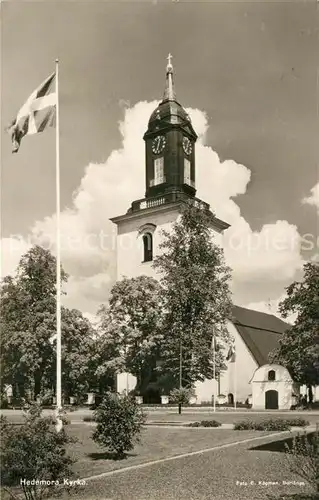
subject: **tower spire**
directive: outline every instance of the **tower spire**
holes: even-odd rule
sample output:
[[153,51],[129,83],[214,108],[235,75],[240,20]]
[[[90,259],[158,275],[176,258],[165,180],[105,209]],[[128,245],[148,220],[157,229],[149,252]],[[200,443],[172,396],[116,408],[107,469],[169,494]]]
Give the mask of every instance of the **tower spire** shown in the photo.
[[169,53],[167,58],[168,62],[166,69],[166,81],[164,93],[163,97],[163,101],[171,100],[175,100],[176,98],[175,90],[174,89],[173,74],[172,55]]

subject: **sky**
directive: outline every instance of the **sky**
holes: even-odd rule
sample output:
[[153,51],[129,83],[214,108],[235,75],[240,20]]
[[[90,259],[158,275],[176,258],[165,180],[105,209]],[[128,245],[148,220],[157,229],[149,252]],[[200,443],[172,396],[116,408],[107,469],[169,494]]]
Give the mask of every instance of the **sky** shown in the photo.
[[[210,204],[216,215],[232,225],[224,234],[225,259],[233,270],[232,289],[235,303],[259,309],[275,311],[289,284],[300,277],[303,263],[318,258],[319,171],[318,166],[318,4],[314,1],[249,2],[123,1],[12,1],[1,3],[1,196],[2,276],[13,273],[22,254],[34,243],[48,244],[55,253],[55,130],[24,138],[19,153],[13,156],[9,137],[4,131],[28,96],[54,69],[54,60],[59,57],[62,257],[64,268],[69,274],[65,304],[93,316],[99,305],[106,302],[115,274],[114,228],[108,219],[125,212],[133,200],[144,197],[144,134],[149,116],[163,95],[166,59],[168,52],[173,54],[174,75],[178,100],[188,110],[199,138],[196,148],[197,195]],[[106,244],[91,244],[102,231],[106,236]]]

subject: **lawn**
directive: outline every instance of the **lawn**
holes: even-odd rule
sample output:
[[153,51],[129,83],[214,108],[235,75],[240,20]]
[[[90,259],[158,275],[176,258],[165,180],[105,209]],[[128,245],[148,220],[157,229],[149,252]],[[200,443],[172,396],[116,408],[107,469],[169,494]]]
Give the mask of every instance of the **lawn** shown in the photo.
[[148,427],[143,431],[142,436],[141,443],[136,446],[126,459],[122,460],[112,460],[107,453],[95,443],[91,438],[93,427],[89,425],[71,425],[68,432],[79,440],[70,447],[70,452],[73,457],[77,459],[74,469],[77,476],[82,477],[87,477],[120,468],[126,467],[173,456],[206,448],[210,448],[222,444],[243,440],[260,435],[267,435],[267,432],[225,430],[195,429],[190,428],[188,429],[160,428]]
[[[221,444],[263,435],[263,439],[259,441],[239,444],[226,448],[151,465],[144,468],[129,470],[118,474],[89,481],[77,492],[71,492],[71,499],[99,500],[183,500],[187,498],[194,500],[278,500],[284,498],[288,500],[296,500],[316,498],[310,495],[311,490],[307,484],[302,484],[299,477],[291,474],[285,461],[283,440],[289,438],[288,434],[278,434],[278,438],[268,437],[267,433],[226,431],[191,430],[147,428],[143,436],[143,446],[138,446],[129,458],[120,462],[112,462],[99,456],[88,456],[95,447],[89,441],[89,434],[82,429],[72,429],[76,432],[82,434],[84,448],[72,449],[82,461],[75,468],[84,477],[120,467],[124,467],[200,449],[212,447]],[[93,457],[98,459],[92,464]]]
[[[191,428],[184,429],[149,427],[143,430],[141,443],[136,446],[126,459],[114,460],[91,439],[93,425],[83,424],[69,425],[68,430],[70,434],[78,439],[77,443],[70,445],[69,452],[77,461],[74,465],[75,477],[84,478],[133,466],[133,468],[110,476],[88,480],[85,486],[71,489],[70,496],[64,494],[62,498],[88,500],[182,500],[189,498],[193,500],[240,500],[244,499],[259,500],[282,500],[284,494],[290,495],[287,500],[298,500],[315,497],[300,496],[310,493],[308,485],[282,485],[283,481],[300,481],[300,478],[291,475],[285,461],[283,440],[289,438],[289,433],[278,433],[276,437],[267,432],[201,429]],[[207,452],[150,465],[142,468],[134,468],[134,466],[187,453],[215,447],[257,437],[262,439]],[[275,484],[259,485],[259,481],[270,482]]]
[[194,411],[188,411],[181,414],[161,411],[156,412],[148,412],[148,422],[154,424],[183,422],[185,423],[193,421],[206,420],[216,420],[223,424],[225,423],[232,424],[238,421],[247,420],[252,420],[258,422],[269,418],[278,419],[285,419],[302,418],[308,421],[312,426],[319,422],[319,412],[296,412],[292,411],[286,412],[265,412],[259,413],[255,412],[225,411],[226,412],[219,411],[215,412],[211,411],[210,412],[202,411],[198,412]]

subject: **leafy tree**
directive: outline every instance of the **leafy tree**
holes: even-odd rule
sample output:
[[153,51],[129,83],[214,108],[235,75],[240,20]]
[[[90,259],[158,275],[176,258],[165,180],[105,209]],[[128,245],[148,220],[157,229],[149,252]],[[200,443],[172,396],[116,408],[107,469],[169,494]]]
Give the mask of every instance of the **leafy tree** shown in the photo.
[[[15,396],[29,399],[29,392],[35,400],[39,396],[44,396],[49,391],[54,392],[56,377],[56,260],[49,251],[39,246],[35,246],[21,258],[15,277],[7,276],[1,284],[1,379],[2,389],[5,384],[12,385]],[[88,391],[93,383],[96,369],[94,362],[98,347],[94,338],[95,333],[89,322],[79,311],[62,307],[61,312],[62,360],[62,389],[66,397],[78,395]],[[66,282],[68,275],[61,269],[62,282]]]
[[[23,424],[18,426],[8,422],[3,416],[1,420],[1,478],[2,484],[10,489],[21,487],[25,500],[40,500],[57,489],[58,484],[72,476],[71,465],[75,462],[67,455],[66,446],[75,440],[67,435],[64,427],[58,434],[55,429],[55,417],[42,417],[40,408],[35,405],[31,405],[25,415]],[[20,483],[20,479],[26,482]]]
[[270,361],[279,363],[287,367],[293,377],[298,383],[307,385],[309,394],[309,400],[311,404],[313,398],[312,387],[319,384],[319,270],[319,266],[315,263],[308,263],[304,265],[304,275],[302,281],[292,283],[286,290],[287,296],[278,307],[283,317],[286,317],[293,313],[297,315],[294,325],[288,328],[279,341],[279,348],[270,355]]
[[[55,332],[56,284],[56,261],[49,251],[39,246],[35,246],[26,253],[21,259],[14,277],[9,276],[3,279],[1,286],[1,343],[2,385],[6,383],[12,385],[14,389],[21,397],[25,396],[26,389],[30,389],[36,397],[40,392],[49,365],[53,355],[53,347],[50,341]],[[62,282],[66,281],[67,277],[63,269],[60,274]]]
[[91,388],[95,390],[100,397],[108,391],[116,389],[116,374],[122,370],[124,361],[121,355],[121,339],[118,333],[118,329],[114,323],[109,323],[107,314],[104,314],[104,305],[100,308],[101,322],[93,338],[94,346],[94,352],[90,360],[90,365],[91,375],[90,382]]
[[140,434],[145,422],[145,416],[140,406],[138,406],[133,398],[125,395],[120,397],[116,394],[108,393],[94,414],[94,419],[98,425],[93,435],[94,440],[111,452],[115,452],[116,459],[125,457],[125,452],[133,449],[135,443],[140,441]]
[[102,332],[101,341],[106,343],[108,350],[112,351],[112,357],[105,364],[106,369],[112,368],[125,370],[137,377],[137,387],[140,391],[150,380],[156,357],[157,348],[160,340],[159,333],[159,326],[161,321],[160,290],[160,285],[155,279],[145,276],[130,279],[125,278],[115,284],[112,288],[108,306],[102,306],[99,311]]
[[[70,310],[63,307],[62,310],[61,334],[62,340],[62,388],[65,397],[75,396],[80,397],[91,389],[94,375],[94,367],[92,361],[95,355],[97,346],[94,341],[94,331],[88,319],[84,318],[81,312],[75,309]],[[53,385],[55,388],[55,358],[52,372],[54,376]],[[54,351],[56,342],[54,340]]]
[[[161,362],[158,368],[161,373],[169,373],[175,378],[175,386],[191,387],[196,381],[213,378],[212,337],[214,333],[219,348],[216,353],[216,376],[224,366],[224,345],[230,342],[227,326],[227,321],[231,314],[231,302],[229,286],[230,270],[225,264],[222,249],[213,241],[211,229],[212,215],[209,210],[196,208],[193,204],[185,204],[180,220],[175,223],[171,232],[163,232],[164,239],[160,247],[163,253],[155,259],[154,266],[161,276],[161,294],[164,310],[161,346]],[[182,361],[182,377],[181,379],[180,361]]]

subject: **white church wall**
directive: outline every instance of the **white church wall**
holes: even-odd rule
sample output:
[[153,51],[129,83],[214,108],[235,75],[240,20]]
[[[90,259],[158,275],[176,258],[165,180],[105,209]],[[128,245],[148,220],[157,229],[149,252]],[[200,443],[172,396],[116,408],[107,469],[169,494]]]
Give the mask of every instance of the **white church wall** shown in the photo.
[[212,401],[212,397],[214,394],[218,395],[218,382],[214,380],[211,380],[207,379],[202,382],[198,381],[195,385],[196,402],[199,403],[204,403],[208,402],[211,403]]
[[[298,391],[298,389],[294,383],[287,369],[280,365],[265,364],[256,370],[252,378],[252,408],[258,410],[264,410],[266,405],[266,392],[270,390],[277,391],[278,393],[278,409],[287,410],[296,402],[294,396]],[[276,379],[272,381],[268,379],[268,374],[270,370],[274,370]]]
[[[228,397],[228,394],[236,395],[237,402],[245,402],[248,397],[252,392],[250,381],[255,371],[258,367],[257,363],[246,346],[233,323],[228,322],[228,331],[231,337],[233,338],[236,351],[236,361],[233,363],[226,361],[227,366],[228,364],[227,370],[222,373],[220,379],[220,388],[219,393]],[[198,403],[212,401],[212,397],[215,389],[218,397],[218,383],[207,379],[205,381],[196,383],[195,388]],[[227,347],[225,350],[225,355],[227,355]]]
[[289,410],[295,401],[293,397],[292,383],[286,382],[269,382],[267,381],[265,382],[254,383],[253,391],[252,404],[252,408],[258,410],[265,410],[265,404],[266,392],[269,390],[274,390],[278,392],[278,409]]
[[[118,222],[117,249],[117,278],[118,280],[125,276],[130,278],[142,275],[158,278],[152,266],[152,262],[143,262],[143,243],[141,235],[139,233],[139,229],[146,224],[154,224],[156,228],[153,234],[153,255],[156,256],[160,254],[159,246],[163,239],[161,232],[163,230],[170,232],[172,229],[172,224],[179,220],[180,214],[178,208],[171,208],[168,210],[153,211],[148,213],[139,213],[136,217],[123,220]],[[211,228],[214,243],[222,247],[223,238],[222,234]]]
[[153,212],[119,222],[118,225],[117,250],[117,280],[122,279],[123,276],[130,278],[144,275],[157,278],[156,273],[152,266],[152,262],[143,262],[143,242],[139,230],[144,224],[154,224],[156,228],[153,234],[153,256],[159,255],[159,246],[163,238],[161,234],[162,230],[170,231],[173,223],[177,221],[180,213],[175,209],[163,212]]
[[252,392],[250,381],[258,365],[254,358],[248,349],[233,323],[229,321],[228,326],[229,335],[234,338],[234,342],[236,353],[236,361],[232,363],[228,361],[228,369],[222,373],[220,383],[220,393],[226,395],[231,394],[236,395],[236,400],[239,402],[245,402],[248,397]]

